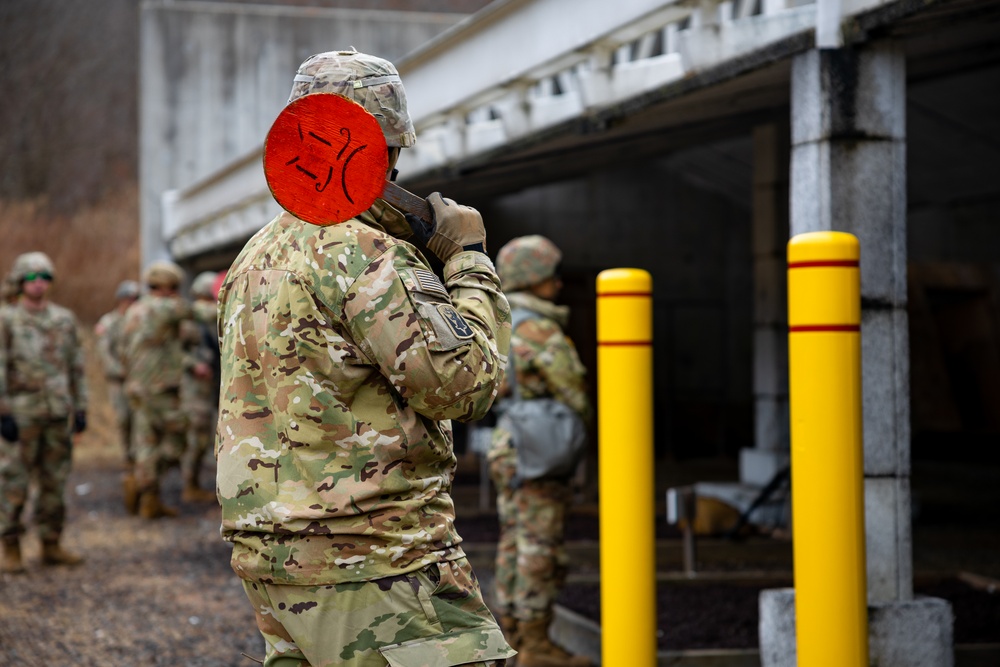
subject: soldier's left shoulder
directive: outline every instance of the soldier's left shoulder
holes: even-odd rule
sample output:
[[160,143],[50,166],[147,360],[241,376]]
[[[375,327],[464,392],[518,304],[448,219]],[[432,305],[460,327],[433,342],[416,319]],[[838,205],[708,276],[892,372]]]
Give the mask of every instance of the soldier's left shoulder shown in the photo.
[[564,338],[562,329],[556,321],[543,315],[525,320],[517,329],[517,334],[521,337],[525,339],[542,343],[554,338]]

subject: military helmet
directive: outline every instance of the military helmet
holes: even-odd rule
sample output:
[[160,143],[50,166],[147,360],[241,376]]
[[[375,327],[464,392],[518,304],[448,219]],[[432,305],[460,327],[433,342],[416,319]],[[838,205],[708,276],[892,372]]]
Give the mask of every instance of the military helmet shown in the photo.
[[120,282],[116,290],[115,295],[116,299],[120,300],[130,298],[137,298],[140,294],[140,286],[138,282],[131,280],[125,280]]
[[552,241],[541,235],[530,235],[512,239],[500,249],[497,256],[496,267],[503,289],[510,291],[525,289],[540,283],[555,275],[563,254]]
[[300,65],[295,76],[289,103],[306,95],[314,93],[336,93],[358,103],[375,116],[380,125],[389,147],[410,147],[415,144],[416,134],[407,110],[406,95],[399,75],[393,63],[378,57],[358,52],[351,46],[349,50],[325,52],[311,56]]
[[214,289],[214,284],[217,276],[216,272],[210,271],[206,271],[198,274],[192,282],[190,290],[193,297],[201,297],[214,299],[216,296]]
[[158,260],[150,264],[146,269],[143,275],[143,280],[145,284],[152,288],[161,287],[176,288],[184,281],[185,273],[181,267],[174,263],[166,260]]
[[24,253],[17,257],[11,270],[11,276],[17,283],[21,283],[30,274],[36,274],[43,273],[48,275],[51,279],[55,276],[54,266],[50,258],[45,253],[38,251],[32,252]]

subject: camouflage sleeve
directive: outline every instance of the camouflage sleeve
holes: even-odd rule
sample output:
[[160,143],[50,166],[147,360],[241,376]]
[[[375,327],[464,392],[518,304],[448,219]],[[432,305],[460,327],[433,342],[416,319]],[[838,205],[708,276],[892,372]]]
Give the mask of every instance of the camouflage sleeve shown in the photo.
[[112,314],[105,314],[99,321],[95,328],[95,333],[97,337],[97,351],[107,377],[120,379],[124,375],[120,359],[116,350],[116,335],[120,334],[121,322],[115,322]]
[[506,363],[510,337],[510,310],[491,262],[484,254],[470,252],[458,253],[445,267],[446,286],[434,275],[412,247],[406,243],[393,246],[370,262],[346,291],[343,308],[345,323],[355,340],[407,404],[422,415],[437,420],[450,419],[469,420],[482,418],[493,404]]
[[8,379],[7,375],[8,361],[8,350],[9,332],[7,318],[3,316],[7,309],[0,306],[0,414],[10,414],[10,407],[8,403]]
[[524,337],[535,342],[534,366],[545,382],[552,395],[575,410],[586,421],[591,418],[591,407],[587,392],[586,371],[571,340],[565,336],[560,327],[552,320],[534,319],[524,323],[517,331],[526,333]]
[[71,314],[66,354],[70,367],[70,387],[75,411],[86,411],[88,404],[88,389],[86,381],[84,350],[81,341],[78,324],[75,318]]

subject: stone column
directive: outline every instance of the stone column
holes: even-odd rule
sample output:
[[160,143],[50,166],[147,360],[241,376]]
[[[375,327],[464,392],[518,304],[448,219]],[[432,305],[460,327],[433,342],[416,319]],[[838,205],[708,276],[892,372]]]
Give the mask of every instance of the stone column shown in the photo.
[[[790,215],[791,234],[825,230],[849,232],[859,237],[861,248],[862,366],[865,512],[871,663],[907,667],[953,664],[950,608],[943,600],[913,600],[910,501],[909,355],[906,305],[905,57],[893,42],[884,41],[848,48],[811,50],[793,61],[791,88],[792,134]],[[794,632],[790,654],[780,642],[787,639],[764,634],[787,635],[789,600],[780,598],[794,593],[773,591],[761,595],[761,657],[764,665],[794,665]]]
[[789,448],[788,363],[786,247],[789,236],[788,208],[789,174],[789,128],[787,124],[771,124],[755,127],[753,131],[752,251],[753,287],[753,353],[754,447],[740,452],[740,479],[742,483],[762,486],[768,483],[776,472],[787,465]]
[[863,425],[869,599],[874,602],[911,599],[912,595],[912,555],[910,523],[910,491],[909,368],[906,299],[905,79],[905,58],[891,43],[857,49],[814,50],[796,59],[792,69],[792,153],[791,234],[828,230],[848,232],[859,237],[861,248],[862,347],[864,416]]
[[757,126],[753,132],[753,202],[754,342],[753,380],[755,411],[755,449],[787,454],[789,448],[788,399],[788,360],[786,247],[789,237],[788,207],[789,153],[788,126],[772,125]]

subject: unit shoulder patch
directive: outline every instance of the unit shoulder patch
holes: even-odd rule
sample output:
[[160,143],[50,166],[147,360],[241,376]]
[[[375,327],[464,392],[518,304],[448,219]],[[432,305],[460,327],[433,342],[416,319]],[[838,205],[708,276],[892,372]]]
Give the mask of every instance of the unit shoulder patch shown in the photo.
[[446,304],[442,304],[436,307],[438,311],[442,316],[456,337],[460,339],[468,339],[474,337],[474,331],[453,306]]

